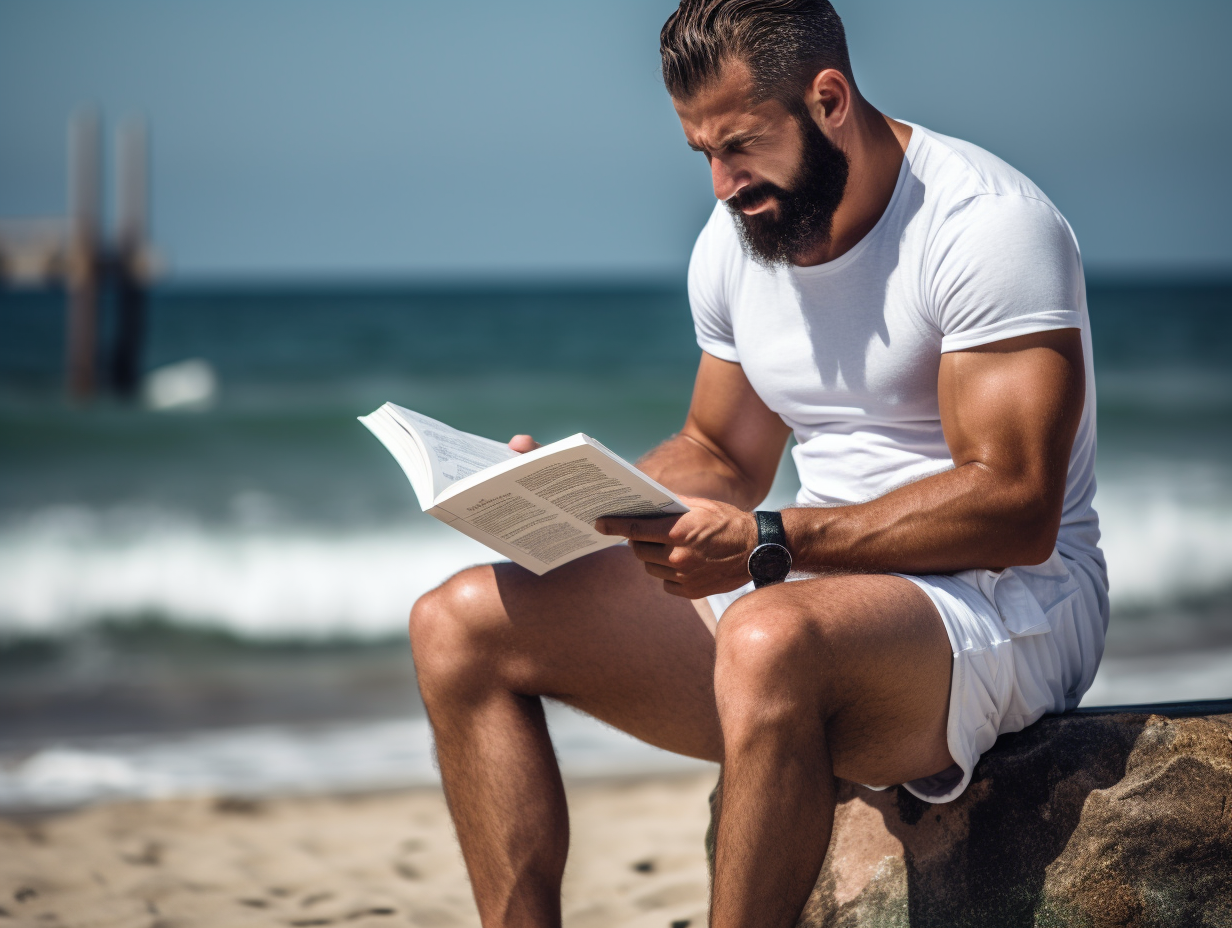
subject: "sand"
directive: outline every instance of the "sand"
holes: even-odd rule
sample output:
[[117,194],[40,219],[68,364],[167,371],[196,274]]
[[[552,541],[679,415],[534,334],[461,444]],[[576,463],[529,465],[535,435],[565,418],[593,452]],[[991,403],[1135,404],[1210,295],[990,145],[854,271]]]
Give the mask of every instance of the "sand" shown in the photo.
[[[440,791],[420,790],[366,795],[250,800],[204,798],[104,805],[50,817],[0,820],[0,926],[176,928],[355,925],[476,926],[479,921]],[[707,880],[703,846],[713,774],[570,784],[569,791],[573,840],[564,891],[564,922],[571,928],[698,928],[705,925]]]

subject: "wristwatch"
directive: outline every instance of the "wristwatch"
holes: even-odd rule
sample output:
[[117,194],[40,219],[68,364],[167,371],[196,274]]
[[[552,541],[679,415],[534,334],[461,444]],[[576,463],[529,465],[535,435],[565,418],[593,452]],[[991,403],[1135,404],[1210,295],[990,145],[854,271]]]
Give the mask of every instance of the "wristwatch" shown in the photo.
[[757,589],[783,581],[791,570],[792,560],[791,555],[786,545],[786,538],[781,513],[774,511],[755,511],[758,533],[758,542],[748,558],[748,569]]

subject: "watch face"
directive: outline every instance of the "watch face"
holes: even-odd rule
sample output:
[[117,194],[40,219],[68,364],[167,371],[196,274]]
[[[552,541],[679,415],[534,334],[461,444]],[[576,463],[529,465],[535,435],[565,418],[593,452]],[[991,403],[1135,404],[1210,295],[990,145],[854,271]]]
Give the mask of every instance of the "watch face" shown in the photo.
[[750,556],[748,564],[750,574],[756,582],[776,582],[784,579],[790,571],[791,565],[791,557],[789,551],[784,546],[772,543],[759,545]]

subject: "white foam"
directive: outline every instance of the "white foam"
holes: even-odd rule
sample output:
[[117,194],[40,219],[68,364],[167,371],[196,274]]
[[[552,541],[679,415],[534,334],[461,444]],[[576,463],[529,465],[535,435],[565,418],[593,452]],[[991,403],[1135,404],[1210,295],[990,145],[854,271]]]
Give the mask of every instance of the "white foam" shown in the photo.
[[1232,697],[1232,648],[1195,653],[1191,652],[1149,657],[1104,657],[1091,687],[1082,700],[1082,706],[1101,706],[1228,698]]
[[1163,606],[1183,598],[1195,598],[1232,589],[1232,474],[1227,469],[1199,462],[1144,462],[1134,467],[1123,467],[1100,479],[1095,504],[1100,516],[1103,548],[1108,564],[1111,600],[1114,608]]
[[[434,765],[430,731],[425,718],[308,726],[264,726],[173,736],[132,737],[54,745],[0,769],[0,807],[54,807],[101,800],[170,798],[175,796],[233,794],[250,796],[332,792],[437,785],[440,777]],[[713,765],[661,751],[559,705],[548,705],[548,721],[562,770],[567,777],[718,769]]]
[[173,621],[216,624],[245,635],[307,637],[335,635],[374,636],[402,633],[410,607],[417,597],[463,566],[496,559],[485,547],[434,522],[409,528],[334,532],[318,529],[208,527],[182,514],[152,511],[116,515],[66,507],[48,511],[0,533],[0,628],[8,632],[56,632],[105,615],[159,614]]
[[213,367],[205,359],[193,358],[161,367],[150,372],[145,379],[142,391],[144,404],[150,409],[158,411],[204,411],[212,407],[217,399],[218,379]]
[[[145,506],[98,510],[81,507],[51,507],[0,527],[0,632],[63,632],[100,617],[157,614],[176,622],[213,624],[248,636],[376,636],[401,634],[409,608],[418,596],[464,566],[496,559],[490,550],[422,515],[411,516],[404,527],[329,529],[280,524],[277,503],[251,491],[234,499],[227,524],[211,526],[186,513]],[[1114,608],[1159,606],[1232,588],[1232,474],[1207,465],[1146,465],[1102,475],[1096,505],[1100,512]]]
[[[46,747],[27,757],[0,759],[0,807],[39,808],[105,800],[165,798],[192,795],[285,795],[439,785],[426,718],[301,726],[265,726],[195,733],[68,741]],[[1232,649],[1205,653],[1136,658],[1106,658],[1082,705],[1095,706],[1208,698],[1232,693]],[[576,777],[704,771],[718,771],[714,765],[661,751],[556,703],[547,705],[548,723],[563,773]]]

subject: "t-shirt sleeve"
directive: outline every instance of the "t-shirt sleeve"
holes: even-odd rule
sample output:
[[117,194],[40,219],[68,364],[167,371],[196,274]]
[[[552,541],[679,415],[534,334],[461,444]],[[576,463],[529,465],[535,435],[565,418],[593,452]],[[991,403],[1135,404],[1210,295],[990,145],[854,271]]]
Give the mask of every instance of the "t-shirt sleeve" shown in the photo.
[[725,259],[721,221],[726,218],[718,213],[720,203],[696,241],[690,261],[688,275],[688,290],[697,343],[706,352],[722,360],[738,362],[739,358],[736,348],[725,284],[730,264]]
[[961,350],[1030,333],[1081,326],[1083,278],[1080,254],[1068,225],[1052,205],[1043,200],[1021,195],[983,195],[971,198],[945,221],[930,249],[927,267],[931,277],[930,292],[934,320],[942,333],[942,352]]

